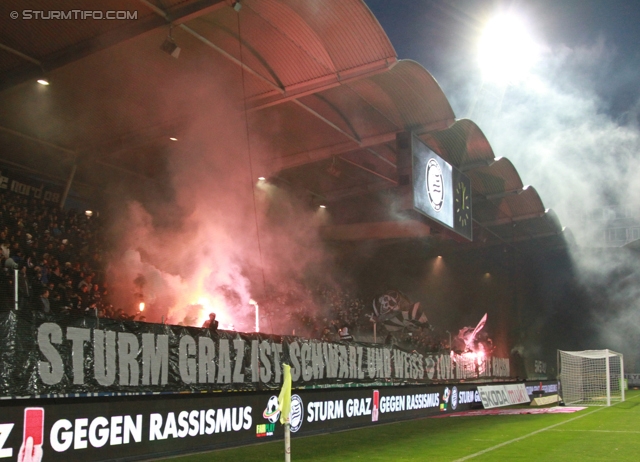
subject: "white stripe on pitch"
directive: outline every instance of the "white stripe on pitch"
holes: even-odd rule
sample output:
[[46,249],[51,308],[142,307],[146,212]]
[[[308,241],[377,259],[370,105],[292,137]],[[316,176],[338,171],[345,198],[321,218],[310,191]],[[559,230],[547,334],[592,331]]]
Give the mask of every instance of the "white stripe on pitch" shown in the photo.
[[[456,460],[453,462],[460,462],[468,460],[487,453],[505,446],[522,440],[535,435],[542,432],[550,430],[554,428],[576,420],[594,413],[607,408],[608,407],[600,407],[595,410],[578,416],[562,422],[549,426],[514,439],[504,442],[494,446]],[[639,395],[630,399],[634,399],[640,396]],[[614,405],[621,404],[619,403],[615,403]]]
[[551,431],[558,432],[592,432],[613,433],[640,433],[640,431],[624,430],[620,431],[612,430],[553,430]]

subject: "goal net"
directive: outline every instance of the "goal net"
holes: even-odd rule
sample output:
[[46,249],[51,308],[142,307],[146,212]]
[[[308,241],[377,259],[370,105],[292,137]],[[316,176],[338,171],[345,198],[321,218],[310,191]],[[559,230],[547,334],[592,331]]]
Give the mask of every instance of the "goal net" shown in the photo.
[[565,404],[574,404],[610,406],[614,402],[624,401],[624,375],[623,354],[608,350],[563,351],[558,350],[558,369],[560,385],[560,396]]

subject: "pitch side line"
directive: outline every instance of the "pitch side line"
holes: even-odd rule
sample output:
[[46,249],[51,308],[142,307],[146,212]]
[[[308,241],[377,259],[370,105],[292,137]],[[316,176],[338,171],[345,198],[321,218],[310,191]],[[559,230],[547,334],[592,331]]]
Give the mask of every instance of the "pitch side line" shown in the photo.
[[[505,446],[525,439],[540,433],[554,428],[576,420],[584,417],[607,408],[608,407],[601,407],[597,409],[556,424],[543,428],[522,436],[499,444],[494,446],[456,460],[453,462],[460,462],[468,460],[487,453]],[[631,398],[631,399],[635,399],[639,397],[638,396]],[[619,403],[615,403],[614,405],[621,404]]]
[[552,431],[559,432],[593,432],[612,433],[640,433],[640,431],[624,431],[604,430],[554,430]]

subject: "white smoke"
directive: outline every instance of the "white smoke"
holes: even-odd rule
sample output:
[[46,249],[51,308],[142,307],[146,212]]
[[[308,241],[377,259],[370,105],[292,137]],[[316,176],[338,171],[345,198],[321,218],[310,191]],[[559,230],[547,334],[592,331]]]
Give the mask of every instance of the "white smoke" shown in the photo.
[[623,205],[637,208],[640,204],[640,182],[635,181],[635,174],[640,166],[640,133],[637,122],[637,112],[640,102],[636,102],[635,108],[623,114],[607,113],[607,103],[598,93],[599,80],[602,76],[601,68],[606,66],[616,51],[601,40],[590,47],[571,49],[566,47],[550,48],[525,79],[507,86],[476,81],[472,83],[474,89],[465,94],[469,101],[475,100],[472,113],[468,114],[485,132],[497,157],[507,157],[513,162],[524,183],[533,185],[539,193],[546,207],[554,209],[564,225],[571,228],[579,244],[590,245],[596,236],[589,234],[593,227],[585,226],[585,217],[598,208],[611,205]]
[[634,284],[623,283],[623,279],[637,281],[640,274],[640,259],[632,252],[608,250],[592,252],[585,249],[604,246],[604,233],[601,225],[589,218],[606,206],[626,206],[635,217],[640,217],[640,182],[637,178],[640,167],[640,127],[638,123],[640,100],[629,101],[625,113],[613,112],[609,97],[616,92],[615,64],[618,60],[616,48],[600,37],[591,44],[577,47],[543,45],[546,51],[526,78],[508,85],[499,85],[471,79],[465,89],[444,89],[454,106],[473,108],[472,113],[456,112],[474,120],[485,133],[497,157],[507,157],[513,162],[524,184],[532,184],[539,193],[545,206],[556,211],[562,225],[570,228],[578,244],[571,254],[582,293],[597,293],[597,302],[591,299],[589,312],[574,320],[575,325],[588,322],[600,333],[599,338],[581,339],[587,348],[616,348],[628,354],[631,365],[637,360],[637,344],[629,341],[640,328],[640,300]]

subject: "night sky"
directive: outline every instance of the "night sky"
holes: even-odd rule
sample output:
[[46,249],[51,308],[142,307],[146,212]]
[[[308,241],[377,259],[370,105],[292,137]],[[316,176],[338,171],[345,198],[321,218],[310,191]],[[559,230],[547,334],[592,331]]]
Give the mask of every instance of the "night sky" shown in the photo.
[[[608,48],[608,60],[595,70],[593,77],[598,87],[598,94],[608,103],[610,113],[614,116],[629,110],[638,103],[640,88],[638,77],[640,73],[640,2],[625,0],[529,0],[521,1],[463,0],[365,0],[392,42],[400,59],[411,59],[419,62],[438,80],[448,96],[456,91],[456,85],[465,80],[475,80],[479,72],[476,49],[478,38],[488,20],[497,13],[509,11],[523,18],[529,25],[534,39],[554,52],[565,47],[572,49],[590,48],[602,43]],[[462,108],[453,107],[460,118]]]

